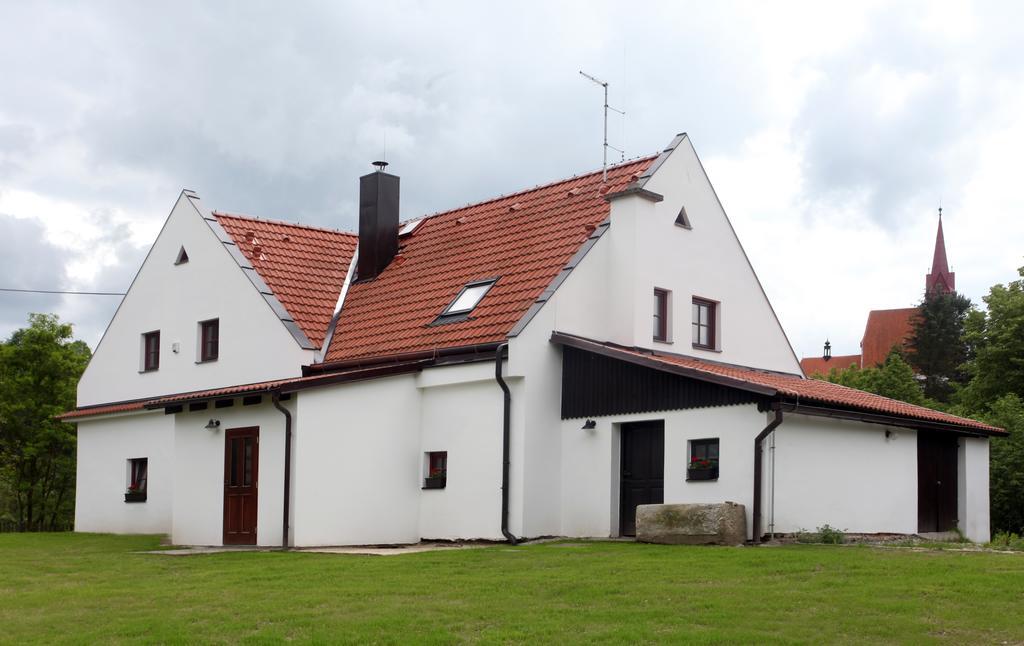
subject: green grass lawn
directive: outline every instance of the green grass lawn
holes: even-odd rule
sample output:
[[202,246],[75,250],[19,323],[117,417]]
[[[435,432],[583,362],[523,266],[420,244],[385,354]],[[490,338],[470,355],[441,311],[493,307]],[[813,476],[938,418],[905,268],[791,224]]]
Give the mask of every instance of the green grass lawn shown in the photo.
[[389,557],[270,552],[173,557],[134,553],[158,547],[157,537],[58,534],[14,535],[0,535],[0,642],[258,642],[286,640],[395,643],[500,642],[815,642],[943,641],[961,643],[1024,641],[1024,554],[977,553],[799,545],[767,548],[669,547],[614,542],[560,543],[404,555]]

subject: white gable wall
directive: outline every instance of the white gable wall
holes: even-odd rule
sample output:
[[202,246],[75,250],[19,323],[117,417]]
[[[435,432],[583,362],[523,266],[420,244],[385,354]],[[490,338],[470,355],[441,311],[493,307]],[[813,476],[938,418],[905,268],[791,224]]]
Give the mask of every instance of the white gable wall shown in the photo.
[[[179,198],[130,289],[116,313],[77,386],[79,406],[134,399],[301,375],[301,365],[313,361],[313,352],[300,347],[201,216],[185,193]],[[216,317],[220,320],[219,360],[200,364],[198,360],[198,322]],[[160,329],[160,365],[157,371],[142,373],[141,334]],[[180,265],[173,264],[183,246],[190,260]],[[176,342],[179,346],[177,354],[171,349]]]
[[[611,261],[613,275],[628,282],[613,289],[613,296],[629,295],[623,309],[633,308],[632,336],[625,336],[618,328],[608,340],[735,364],[800,374],[799,364],[687,136],[684,138],[643,187],[665,197],[657,204],[636,195],[612,201],[611,229],[614,254]],[[718,352],[692,347],[691,300],[696,296],[719,302]],[[671,290],[671,343],[653,342],[653,291],[655,287]],[[674,224],[681,207],[685,207],[693,229],[686,229]],[[626,242],[620,245],[616,238],[625,233]]]

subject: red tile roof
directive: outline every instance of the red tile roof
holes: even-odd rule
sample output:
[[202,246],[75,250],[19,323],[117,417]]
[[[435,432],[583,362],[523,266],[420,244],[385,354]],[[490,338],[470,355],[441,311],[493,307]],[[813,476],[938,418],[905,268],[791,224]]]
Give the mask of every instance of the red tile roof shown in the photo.
[[842,355],[838,356],[834,356],[827,360],[822,357],[804,357],[800,362],[801,368],[806,376],[811,376],[815,374],[828,375],[832,369],[838,369],[842,370],[848,368],[852,365],[860,366],[861,355]]
[[145,408],[146,401],[134,401],[85,407],[66,412],[55,416],[57,420],[68,421],[84,417],[99,415],[103,415],[126,412],[139,411]]
[[1004,430],[970,419],[956,416],[817,379],[808,379],[798,375],[771,372],[740,366],[710,362],[686,356],[666,354],[637,348],[625,348],[578,337],[556,333],[552,340],[586,350],[594,351],[628,360],[632,357],[692,370],[696,379],[702,375],[722,377],[734,381],[736,387],[751,386],[761,389],[770,389],[765,393],[797,398],[802,403],[815,403],[904,418],[944,424],[995,434],[1005,434]]
[[234,397],[254,393],[280,392],[285,393],[295,392],[307,388],[335,383],[363,380],[391,374],[414,372],[431,362],[427,360],[412,360],[401,362],[389,362],[366,366],[356,366],[346,370],[335,371],[325,374],[266,381],[220,388],[194,391],[140,400],[79,408],[54,417],[58,419],[68,421],[86,417],[110,414],[114,413],[158,408],[190,402]]
[[[594,230],[610,214],[610,206],[603,196],[623,189],[652,163],[652,157],[608,168],[608,185],[603,187],[600,171],[435,215],[424,219],[410,236],[403,238],[398,256],[375,280],[350,285],[325,362],[417,351],[473,345],[503,340]],[[498,281],[465,321],[431,325],[464,285],[472,281],[498,277]]]
[[315,346],[322,346],[358,240],[355,234],[333,230],[220,213],[214,215],[296,323]]
[[862,353],[862,364],[864,368],[873,367],[884,362],[889,353],[894,346],[904,346],[913,330],[913,318],[917,313],[917,308],[902,308],[898,309],[876,310],[870,311],[861,345]]

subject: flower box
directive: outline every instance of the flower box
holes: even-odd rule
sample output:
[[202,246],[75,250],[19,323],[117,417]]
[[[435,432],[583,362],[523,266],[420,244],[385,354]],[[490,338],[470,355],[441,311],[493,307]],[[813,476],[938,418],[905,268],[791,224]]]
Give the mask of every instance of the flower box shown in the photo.
[[718,478],[718,467],[712,468],[700,468],[694,469],[692,468],[687,470],[687,480],[713,480]]
[[144,491],[127,491],[124,496],[124,500],[126,503],[141,502],[145,502],[147,499],[147,493]]
[[446,476],[432,476],[425,478],[423,489],[442,489],[446,487]]

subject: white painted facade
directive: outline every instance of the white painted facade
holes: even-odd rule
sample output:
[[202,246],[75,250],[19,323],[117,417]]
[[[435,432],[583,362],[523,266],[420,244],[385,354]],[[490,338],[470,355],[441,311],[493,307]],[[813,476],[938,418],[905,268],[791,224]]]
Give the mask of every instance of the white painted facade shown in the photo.
[[[158,411],[117,415],[95,420],[84,420],[78,423],[75,530],[85,532],[148,533],[170,534],[172,530],[175,475],[174,418]],[[129,459],[148,457],[149,481],[146,503],[124,503],[124,494],[130,481]]]
[[[665,502],[740,502],[752,512],[754,439],[769,420],[754,404],[599,417],[594,430],[581,430],[582,419],[561,420],[561,350],[549,341],[554,331],[741,365],[800,374],[796,358],[688,139],[684,137],[644,187],[664,197],[656,202],[635,193],[612,200],[610,226],[522,331],[509,339],[509,357],[502,370],[511,390],[509,528],[516,536],[608,537],[618,535],[620,427],[623,423],[654,419],[665,421]],[[302,389],[284,404],[293,414],[289,544],[297,546],[409,543],[424,539],[501,539],[502,396],[491,361],[425,368],[422,372]],[[298,375],[315,357],[294,339],[203,218],[194,197],[181,196],[79,385],[80,406],[242,384]],[[182,544],[222,543],[225,429],[260,427],[257,543],[270,546],[283,543],[284,416],[264,396],[261,404],[197,411],[99,417],[80,421],[76,528],[81,531],[161,532]],[[917,512],[915,431],[861,423],[788,415],[765,446],[763,530],[788,533],[827,524],[853,532],[916,532]],[[962,438],[960,452],[960,525],[967,537],[985,541],[988,533],[988,439]],[[713,437],[720,438],[720,472],[717,481],[687,482],[688,441]],[[716,349],[704,350],[691,346],[690,306],[694,296],[719,302]],[[149,499],[144,503],[123,503],[126,459],[149,456]],[[197,322],[210,318],[221,319],[221,355],[215,364],[196,364]],[[653,288],[671,291],[670,343],[652,341]],[[139,374],[141,333],[161,329],[161,363],[159,372]],[[447,451],[448,473],[445,489],[423,490],[427,452]],[[685,207],[692,229],[674,224],[681,207]],[[186,265],[173,265],[182,245],[191,259]],[[202,428],[211,417],[222,421],[219,431]]]
[[[917,530],[918,499],[916,430],[790,414],[765,441],[762,496],[763,532],[786,534],[815,530],[826,524],[849,533],[863,534],[884,533],[915,534]],[[754,405],[734,406],[595,418],[596,429],[582,431],[580,419],[563,420],[561,430],[563,455],[570,455],[562,471],[563,536],[606,537],[618,535],[619,446],[622,423],[663,420],[665,429],[664,499],[666,503],[709,503],[731,501],[745,505],[749,538],[752,530],[754,438],[770,419]],[[960,438],[961,465],[958,488],[959,530],[972,541],[989,541],[988,474],[988,439]],[[704,481],[687,481],[688,442],[710,437],[720,440],[719,479]]]
[[[78,406],[143,398],[301,375],[301,366],[313,362],[315,353],[301,348],[201,215],[198,198],[182,193],[102,338],[78,385]],[[199,321],[220,319],[220,349],[217,361],[199,363]],[[160,369],[146,373],[142,369],[142,333],[160,331]],[[188,252],[188,263],[174,264],[182,247]]]

